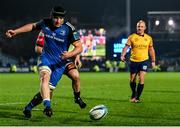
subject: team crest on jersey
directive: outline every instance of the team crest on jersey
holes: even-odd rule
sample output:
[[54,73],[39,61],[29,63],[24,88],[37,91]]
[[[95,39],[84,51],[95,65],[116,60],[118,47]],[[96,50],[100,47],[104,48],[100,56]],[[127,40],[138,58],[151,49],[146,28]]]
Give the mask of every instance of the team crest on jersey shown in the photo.
[[64,36],[66,33],[66,31],[65,30],[61,30],[60,33],[60,35]]
[[144,40],[147,41],[148,41],[146,37]]
[[135,38],[134,41],[137,42],[138,40],[138,38]]
[[143,67],[143,70],[147,70],[147,66],[145,64]]
[[56,33],[53,32],[52,35],[55,36],[56,36]]

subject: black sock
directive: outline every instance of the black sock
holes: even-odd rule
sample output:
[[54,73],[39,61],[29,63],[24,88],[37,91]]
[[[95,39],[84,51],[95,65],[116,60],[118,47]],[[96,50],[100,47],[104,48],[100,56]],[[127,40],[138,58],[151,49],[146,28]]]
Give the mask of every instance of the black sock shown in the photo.
[[74,98],[76,99],[80,98],[80,92],[74,92]]
[[32,110],[32,108],[33,108],[41,103],[42,103],[43,100],[39,91],[33,98],[30,102],[25,108],[27,110]]
[[136,94],[136,82],[130,82],[130,86],[132,91],[132,95],[131,98],[134,98]]
[[139,100],[140,97],[144,87],[144,84],[140,84],[139,82],[137,89],[137,95],[136,99]]

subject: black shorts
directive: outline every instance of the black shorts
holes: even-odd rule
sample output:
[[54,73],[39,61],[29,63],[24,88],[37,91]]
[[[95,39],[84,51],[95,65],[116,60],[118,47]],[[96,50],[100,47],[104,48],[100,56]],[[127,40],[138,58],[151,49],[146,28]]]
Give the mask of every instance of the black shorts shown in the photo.
[[143,71],[147,72],[148,66],[148,60],[147,60],[140,62],[136,62],[130,61],[130,72],[133,73],[140,73],[138,72]]
[[65,67],[64,73],[63,74],[67,75],[68,72],[73,69],[77,69],[74,63],[75,62],[69,61],[68,62]]

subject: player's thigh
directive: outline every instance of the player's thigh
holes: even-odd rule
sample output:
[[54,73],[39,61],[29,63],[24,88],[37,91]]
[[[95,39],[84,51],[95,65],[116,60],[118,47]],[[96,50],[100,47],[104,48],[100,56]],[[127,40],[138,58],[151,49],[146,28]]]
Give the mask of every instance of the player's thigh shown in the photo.
[[79,77],[79,73],[74,63],[72,62],[70,63],[66,66],[65,73],[69,78],[73,79]]
[[43,66],[39,66],[38,68],[40,80],[45,83],[46,81],[48,83],[50,79],[50,76],[52,72],[50,68],[48,66],[44,65]]
[[49,85],[51,89],[55,89],[55,88],[57,85],[63,74],[65,67],[60,67],[62,68],[57,68],[53,71],[52,71],[49,83]]
[[77,69],[72,69],[68,71],[67,76],[73,80],[78,80],[79,78],[79,73]]
[[133,62],[131,61],[129,66],[130,68],[130,73],[132,74],[140,72],[139,71],[139,62]]
[[130,72],[130,81],[132,82],[136,82],[136,79],[137,73],[134,73]]
[[49,63],[47,59],[44,57],[39,57],[37,63],[39,74],[44,73],[42,72],[46,72],[50,74],[51,76],[52,71],[48,63]]

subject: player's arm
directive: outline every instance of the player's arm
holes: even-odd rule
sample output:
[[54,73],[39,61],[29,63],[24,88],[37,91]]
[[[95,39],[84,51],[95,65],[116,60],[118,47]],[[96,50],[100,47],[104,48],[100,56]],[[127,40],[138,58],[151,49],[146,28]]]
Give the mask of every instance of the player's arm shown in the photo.
[[23,26],[13,30],[14,29],[7,30],[6,32],[6,36],[9,38],[11,38],[16,35],[21,33],[28,32],[29,32],[36,28],[36,23],[31,23],[27,24]]
[[131,42],[133,42],[131,40],[132,36],[131,34],[128,38],[128,39],[125,46],[122,51],[121,56],[121,61],[125,62],[125,56],[129,47],[131,46]]
[[150,46],[149,49],[149,54],[151,58],[151,62],[152,68],[155,68],[155,63],[156,59],[154,47],[152,46]]
[[61,57],[62,59],[66,59],[72,57],[74,57],[81,53],[83,51],[82,42],[81,44],[79,35],[75,30],[74,26],[73,26],[68,22],[67,21],[66,25],[69,26],[70,31],[69,34],[69,39],[71,43],[74,47],[74,49],[72,51],[68,52],[66,52],[62,53]]
[[43,47],[36,45],[35,48],[35,52],[39,55],[42,53]]
[[36,41],[35,52],[40,55],[42,52],[45,41],[44,35],[43,31],[40,31],[39,33]]
[[82,52],[83,50],[82,44],[81,44],[80,40],[75,41],[72,45],[74,46],[74,49],[72,51],[68,52],[66,52],[62,53],[61,58],[64,59],[70,58],[76,56]]
[[122,53],[121,54],[121,61],[123,61],[124,63],[125,59],[125,56],[127,51],[129,47],[130,46],[126,44],[124,48],[123,49]]

